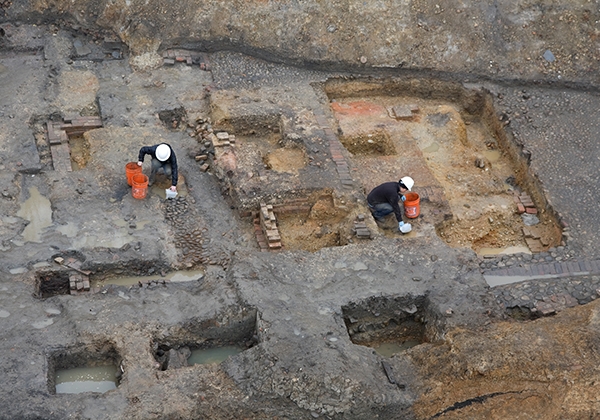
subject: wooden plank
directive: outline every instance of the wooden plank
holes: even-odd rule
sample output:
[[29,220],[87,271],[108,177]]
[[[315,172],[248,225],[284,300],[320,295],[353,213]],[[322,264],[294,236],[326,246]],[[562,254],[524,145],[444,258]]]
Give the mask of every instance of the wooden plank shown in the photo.
[[51,146],[51,153],[53,161],[53,166],[55,171],[71,172],[72,170],[69,145],[67,143],[69,142]]

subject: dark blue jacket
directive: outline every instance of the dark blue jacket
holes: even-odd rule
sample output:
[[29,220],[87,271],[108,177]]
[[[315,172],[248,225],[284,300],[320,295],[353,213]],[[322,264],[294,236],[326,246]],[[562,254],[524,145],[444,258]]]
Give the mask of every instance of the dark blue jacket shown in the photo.
[[[178,175],[178,170],[176,157],[174,151],[171,146],[167,144],[171,150],[170,157],[165,161],[159,161],[162,165],[169,164],[171,165],[172,181],[172,185],[175,186],[177,185]],[[152,159],[158,160],[156,157],[156,148],[161,144],[165,144],[167,143],[160,143],[153,146],[145,146],[140,149],[139,154],[138,161],[143,162],[146,154],[150,155]]]
[[392,207],[397,220],[402,222],[402,212],[399,205],[399,200],[401,199],[400,186],[398,182],[387,182],[376,187],[368,194],[367,199],[368,203],[373,206],[377,204],[385,203],[389,203]]

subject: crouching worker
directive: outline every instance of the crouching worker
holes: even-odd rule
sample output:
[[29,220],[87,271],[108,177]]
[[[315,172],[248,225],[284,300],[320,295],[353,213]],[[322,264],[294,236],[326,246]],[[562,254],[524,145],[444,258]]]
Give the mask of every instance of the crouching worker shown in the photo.
[[399,201],[405,201],[404,193],[411,190],[414,184],[414,180],[407,176],[402,178],[397,182],[390,182],[384,183],[374,188],[367,196],[367,202],[372,214],[376,221],[383,221],[383,218],[394,211],[398,224],[398,228],[400,232],[407,233],[411,231],[412,227],[410,223],[404,223],[402,215],[402,211],[399,205]]
[[165,143],[161,143],[153,146],[144,146],[139,150],[138,165],[142,167],[145,155],[151,155],[151,173],[149,179],[149,187],[154,183],[157,172],[161,169],[167,177],[171,175],[171,191],[177,191],[178,170],[176,156],[171,146]]

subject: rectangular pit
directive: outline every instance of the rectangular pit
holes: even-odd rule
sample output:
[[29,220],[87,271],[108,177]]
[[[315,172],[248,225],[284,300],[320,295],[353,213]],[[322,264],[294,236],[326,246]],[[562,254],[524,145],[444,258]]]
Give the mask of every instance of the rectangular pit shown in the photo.
[[121,359],[113,344],[109,342],[102,342],[89,345],[81,345],[70,348],[56,349],[49,352],[48,359],[48,370],[47,375],[48,387],[50,394],[93,392],[103,393],[111,389],[116,389],[119,385],[122,374]]
[[[366,194],[381,183],[397,180],[407,174],[416,180],[415,191],[423,197],[420,217],[411,221],[417,232],[421,223],[432,224],[441,238],[449,245],[455,247],[469,247],[481,254],[528,250],[539,253],[561,243],[562,234],[553,211],[548,205],[533,175],[528,170],[528,157],[514,141],[496,112],[492,95],[484,89],[467,88],[458,83],[432,79],[389,79],[329,80],[322,85],[338,125],[341,142],[352,155],[349,164],[354,168],[353,177],[363,185]],[[386,143],[381,140],[388,139],[388,152],[382,152],[377,148]],[[395,224],[384,223],[382,229],[388,229]],[[537,228],[529,229],[530,223],[535,223]]]
[[253,309],[243,309],[235,314],[231,314],[226,317],[226,322],[214,319],[200,321],[196,320],[187,322],[184,326],[173,328],[167,337],[157,340],[154,344],[154,357],[161,370],[168,370],[177,369],[197,364],[219,363],[227,357],[252,347],[258,343],[256,324],[257,311]]
[[398,349],[406,348],[429,341],[437,334],[428,332],[428,299],[424,296],[417,296],[408,295],[395,297],[372,297],[362,301],[350,303],[342,307],[343,318],[351,341],[355,344],[371,347],[379,351],[382,346],[391,346]]

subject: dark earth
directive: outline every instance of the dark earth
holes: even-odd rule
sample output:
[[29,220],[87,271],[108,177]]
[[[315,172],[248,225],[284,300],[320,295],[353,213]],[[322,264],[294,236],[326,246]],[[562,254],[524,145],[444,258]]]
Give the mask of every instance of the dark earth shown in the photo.
[[[3,383],[0,387],[1,419],[592,419],[600,413],[600,310],[599,189],[600,136],[600,4],[596,1],[545,2],[317,1],[42,1],[0,0],[0,318]],[[412,175],[421,203],[410,234],[402,235],[393,216],[377,224],[366,207],[366,194],[377,184]],[[125,165],[136,161],[140,146],[171,143],[179,162],[178,198],[164,198],[169,181],[163,176],[137,200],[127,182]],[[105,392],[56,393],[57,370],[105,364],[117,366],[116,389]],[[233,345],[243,350],[219,363],[187,365],[190,350]],[[381,344],[414,344],[390,356],[374,350]]]

